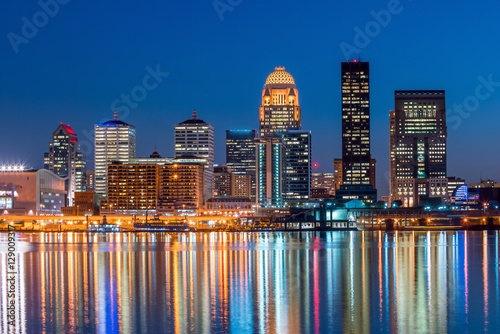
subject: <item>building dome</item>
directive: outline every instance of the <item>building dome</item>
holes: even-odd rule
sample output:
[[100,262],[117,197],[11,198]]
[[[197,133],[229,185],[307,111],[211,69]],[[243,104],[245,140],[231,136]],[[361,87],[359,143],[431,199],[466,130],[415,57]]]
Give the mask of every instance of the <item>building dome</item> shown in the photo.
[[276,67],[274,71],[270,74],[269,75],[266,80],[266,86],[269,85],[287,85],[288,87],[292,86],[295,87],[295,83],[294,79],[290,73],[285,70],[285,67]]

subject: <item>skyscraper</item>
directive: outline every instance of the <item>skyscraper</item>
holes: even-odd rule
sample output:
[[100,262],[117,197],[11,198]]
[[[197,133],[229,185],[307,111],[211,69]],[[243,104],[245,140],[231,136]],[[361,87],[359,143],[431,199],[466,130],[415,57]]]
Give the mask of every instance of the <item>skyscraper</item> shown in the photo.
[[136,146],[136,132],[135,127],[124,122],[118,119],[118,113],[115,111],[113,119],[101,124],[95,124],[94,129],[95,167],[95,193],[105,197],[107,193],[107,165],[112,162],[116,161],[128,163],[130,159],[135,158]]
[[250,175],[251,179],[251,199],[255,200],[255,193],[256,181],[255,177],[256,169],[256,160],[255,139],[257,135],[256,130],[244,129],[237,129],[233,130],[226,130],[226,164],[235,175],[242,174]]
[[205,159],[205,171],[204,175],[205,179],[205,201],[209,198],[213,197],[213,181],[214,159],[214,129],[211,124],[197,118],[197,113],[193,110],[192,118],[175,125],[175,158],[179,158],[183,156],[192,156]]
[[[419,91],[395,91],[395,110],[391,112],[390,119],[390,177],[391,201],[402,200],[404,205],[411,206],[419,203],[418,196],[433,196],[432,189],[433,184],[444,184],[446,180],[439,180],[446,177],[447,168],[446,159],[446,141],[447,137],[445,99],[445,90]],[[414,187],[410,187],[410,181],[416,179],[433,179],[429,188],[431,193],[424,191],[416,192]]]
[[296,129],[301,129],[301,109],[299,105],[299,100],[298,91],[296,87],[294,79],[290,73],[286,71],[284,67],[276,67],[274,71],[267,77],[264,88],[262,91],[262,104],[259,110],[259,127],[260,137],[287,130],[291,128]]
[[376,201],[376,192],[371,185],[370,181],[371,169],[370,140],[370,82],[369,63],[356,60],[352,60],[347,62],[342,62],[341,67],[342,111],[342,185],[339,189],[337,199],[342,200],[358,199],[371,202]]
[[304,130],[288,130],[282,134],[283,136],[283,142],[285,150],[284,167],[284,188],[283,199],[288,202],[292,201],[297,202],[305,201],[310,199],[311,187],[311,132]]
[[283,192],[284,188],[283,177],[284,160],[285,154],[283,142],[282,138],[269,135],[261,138],[256,138],[256,156],[257,160],[256,164],[257,170],[257,202],[261,207],[274,206],[283,206]]
[[86,163],[82,152],[79,145],[77,135],[69,125],[65,125],[61,123],[53,133],[52,140],[49,144],[49,152],[44,154],[44,168],[63,178],[66,178],[65,182],[69,207],[73,205],[74,195],[75,191],[83,191],[84,186],[83,181]]

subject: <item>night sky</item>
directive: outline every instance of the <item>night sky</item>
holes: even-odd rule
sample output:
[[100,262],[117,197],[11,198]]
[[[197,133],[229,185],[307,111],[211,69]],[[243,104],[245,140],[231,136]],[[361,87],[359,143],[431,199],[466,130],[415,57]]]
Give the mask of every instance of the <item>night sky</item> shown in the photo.
[[[195,108],[199,117],[215,126],[215,163],[225,163],[225,130],[232,128],[258,128],[258,108],[261,102],[261,93],[266,77],[277,66],[284,66],[295,77],[302,109],[302,128],[312,130],[313,161],[318,162],[317,172],[333,172],[333,159],[341,156],[340,62],[349,57],[369,61],[371,69],[371,123],[372,155],[377,161],[377,186],[380,195],[388,194],[389,138],[388,132],[389,110],[394,107],[393,90],[418,89],[445,89],[448,117],[448,175],[463,177],[468,182],[477,182],[480,176],[500,181],[500,158],[497,134],[500,117],[500,56],[498,15],[500,4],[493,0],[479,0],[474,2],[417,0],[391,1],[257,1],[253,0],[103,1],[60,0],[59,8],[48,6],[51,16],[40,13],[42,7],[34,0],[3,1],[0,20],[0,104],[3,144],[0,149],[0,163],[21,163],[41,169],[52,133],[60,122],[72,125],[90,159],[94,159],[91,148],[93,125],[113,116],[113,103],[125,121],[137,127],[137,156],[148,156],[154,149],[155,142],[162,156],[173,156],[173,126],[189,117]],[[119,99],[132,92],[138,99],[128,106]],[[156,71],[158,80],[143,82],[148,73]],[[356,38],[357,31],[368,32],[367,38]],[[341,45],[352,50],[342,52]],[[380,10],[379,23],[374,18]]]

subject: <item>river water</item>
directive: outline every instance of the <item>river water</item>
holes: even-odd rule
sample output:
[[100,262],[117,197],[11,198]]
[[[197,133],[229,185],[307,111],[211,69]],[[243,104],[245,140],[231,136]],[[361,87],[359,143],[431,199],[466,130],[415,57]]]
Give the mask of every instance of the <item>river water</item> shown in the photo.
[[[0,234],[0,333],[35,333],[370,333],[457,333],[500,332],[499,232],[376,232],[233,233],[225,232],[172,234],[121,233],[106,234],[68,233],[18,233],[15,245],[15,298],[9,298],[7,233]],[[8,325],[8,307],[13,299],[15,308],[15,327]]]

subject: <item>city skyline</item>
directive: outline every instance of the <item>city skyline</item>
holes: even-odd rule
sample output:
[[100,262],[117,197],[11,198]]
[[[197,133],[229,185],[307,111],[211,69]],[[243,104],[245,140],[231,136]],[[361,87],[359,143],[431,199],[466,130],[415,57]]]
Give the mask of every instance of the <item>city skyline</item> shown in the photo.
[[[250,44],[267,29],[285,19],[269,13],[279,8],[287,13],[287,9],[271,3],[268,13],[259,12],[256,5],[244,3],[224,13],[222,21],[210,2],[201,6],[199,11],[190,11],[185,4],[176,4],[164,11],[172,23],[155,23],[145,29],[165,35],[168,47],[161,46],[151,37],[142,41],[133,32],[144,21],[138,18],[131,21],[130,27],[120,27],[130,39],[110,40],[97,35],[95,29],[110,29],[110,34],[118,29],[107,24],[85,31],[77,26],[80,15],[90,10],[73,3],[61,7],[59,13],[26,44],[19,45],[19,53],[14,52],[7,37],[0,46],[6,57],[3,73],[9,80],[1,83],[0,108],[5,111],[5,122],[25,125],[28,129],[27,140],[9,145],[0,150],[3,163],[22,163],[39,168],[43,167],[41,158],[50,137],[50,129],[60,122],[71,125],[84,145],[91,143],[93,125],[110,118],[113,102],[127,123],[137,126],[137,156],[149,156],[156,143],[162,156],[173,156],[173,141],[170,133],[175,124],[188,118],[192,109],[197,109],[201,118],[215,126],[215,163],[224,163],[224,131],[233,128],[258,129],[258,107],[265,76],[276,66],[285,66],[298,82],[301,90],[302,128],[312,130],[314,144],[313,161],[319,164],[312,172],[333,172],[333,159],[341,155],[341,139],[339,63],[347,60],[341,46],[350,45],[360,50],[348,56],[370,62],[372,95],[371,100],[372,155],[377,161],[377,187],[380,195],[389,193],[389,155],[388,120],[395,90],[446,90],[448,117],[448,174],[463,178],[468,182],[477,182],[481,178],[498,179],[497,158],[490,159],[490,145],[485,145],[499,116],[495,112],[499,106],[499,64],[489,61],[487,66],[478,60],[486,56],[494,58],[499,50],[490,42],[494,32],[487,19],[476,20],[472,14],[491,15],[478,7],[467,8],[472,31],[448,17],[447,9],[452,8],[454,14],[464,10],[465,5],[448,2],[437,4],[423,1],[418,3],[402,2],[385,27],[379,24],[380,30],[365,47],[358,47],[356,27],[363,31],[368,22],[377,22],[371,12],[379,13],[388,9],[388,2],[298,5],[302,11],[293,9],[294,16],[301,11],[307,22],[290,27],[294,33],[311,32],[312,12],[320,18],[332,17],[311,41],[297,39],[298,52],[289,54],[273,51],[262,57],[237,41],[250,38]],[[37,5],[9,4],[11,10],[1,26],[5,33],[20,33],[23,15],[29,18],[40,9]],[[68,24],[73,37],[79,39],[91,36],[103,49],[82,52],[87,58],[81,58],[78,44],[56,56],[62,44],[67,46],[68,32],[63,31]],[[130,94],[138,85],[148,93],[142,101],[131,101],[133,107],[121,102],[121,94]],[[129,55],[116,58],[114,50],[125,45],[134,45],[139,55],[133,59]],[[409,39],[403,37],[409,26],[419,24],[422,15],[437,22],[410,33]],[[192,39],[188,44],[171,34],[174,24],[179,24]],[[263,27],[244,29],[252,15],[264,22]],[[194,50],[212,45],[206,59],[199,60]],[[202,33],[188,25],[193,19],[207,27]],[[189,15],[186,24],[179,21],[172,12]],[[463,132],[474,133],[477,143],[467,140]],[[112,3],[101,8],[106,13],[117,9]],[[415,42],[425,42],[426,50],[414,47]],[[491,1],[482,1],[483,6],[499,6]],[[8,137],[16,136],[13,128],[5,131]],[[30,60],[33,67],[20,66]],[[476,87],[481,87],[480,95],[476,96]],[[453,106],[469,104],[467,109]],[[138,8],[138,13],[142,12],[148,8]],[[487,116],[492,122],[483,122]],[[440,27],[438,36],[433,32]],[[145,87],[143,80],[149,75]],[[54,48],[44,48],[55,43]]]

